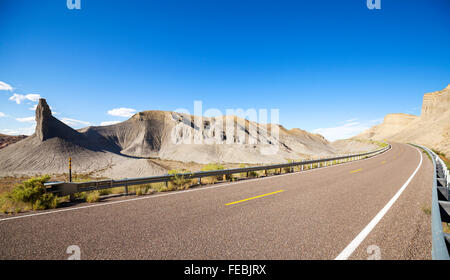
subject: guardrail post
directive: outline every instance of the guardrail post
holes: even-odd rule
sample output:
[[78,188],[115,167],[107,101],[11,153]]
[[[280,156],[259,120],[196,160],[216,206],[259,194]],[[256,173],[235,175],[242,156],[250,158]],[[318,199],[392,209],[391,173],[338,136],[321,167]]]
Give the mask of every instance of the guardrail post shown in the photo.
[[198,179],[198,184],[201,186],[202,185],[201,178],[200,176]]
[[128,185],[125,185],[125,195],[128,196]]
[[72,182],[72,161],[70,156],[69,159],[69,182]]

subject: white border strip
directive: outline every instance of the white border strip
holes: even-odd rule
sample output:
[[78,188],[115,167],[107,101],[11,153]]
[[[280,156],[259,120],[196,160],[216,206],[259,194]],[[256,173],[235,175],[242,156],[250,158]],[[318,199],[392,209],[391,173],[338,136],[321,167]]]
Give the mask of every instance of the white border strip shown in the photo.
[[5,221],[12,220],[29,217],[38,216],[56,213],[71,211],[89,208],[112,205],[126,202],[130,202],[139,200],[150,199],[159,197],[172,195],[181,194],[189,192],[198,191],[217,188],[233,185],[249,183],[253,182],[257,180],[271,179],[275,179],[283,176],[296,175],[300,175],[306,172],[312,172],[318,170],[322,170],[328,168],[336,167],[359,162],[372,159],[379,156],[383,155],[390,151],[392,151],[392,147],[384,152],[371,157],[359,160],[342,163],[329,166],[311,169],[290,173],[283,174],[279,175],[259,178],[254,178],[246,180],[230,183],[223,183],[219,185],[206,187],[198,187],[194,189],[187,190],[181,191],[176,191],[163,194],[145,196],[136,198],[126,199],[118,201],[106,202],[93,205],[89,205],[69,208],[57,210],[50,210],[48,211],[30,214],[25,214],[6,218],[0,219],[0,222]]
[[420,163],[412,174],[395,195],[391,199],[381,210],[370,222],[355,238],[334,260],[347,260],[351,255],[364,240],[383,217],[389,210],[399,197],[409,184],[415,175],[418,171],[422,164],[422,158],[423,160],[422,154],[416,147],[415,149],[419,152],[420,156]]

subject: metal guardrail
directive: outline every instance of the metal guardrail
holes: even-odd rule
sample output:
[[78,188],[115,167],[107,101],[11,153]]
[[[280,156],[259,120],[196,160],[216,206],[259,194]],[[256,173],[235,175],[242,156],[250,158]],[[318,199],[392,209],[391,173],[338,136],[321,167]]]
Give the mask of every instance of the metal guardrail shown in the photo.
[[331,158],[294,162],[279,164],[260,166],[219,170],[176,174],[149,177],[113,180],[104,180],[85,182],[49,182],[45,184],[47,192],[53,193],[60,196],[72,195],[76,193],[119,187],[125,187],[125,193],[128,194],[128,186],[145,184],[163,182],[167,185],[168,183],[176,178],[191,179],[197,178],[200,186],[201,184],[201,178],[224,175],[231,177],[232,174],[241,173],[247,173],[247,177],[251,171],[264,171],[267,176],[267,170],[280,169],[280,174],[282,168],[290,168],[289,172],[293,172],[295,167],[301,167],[301,171],[305,165],[313,169],[313,164],[317,164],[318,167],[332,165],[334,161],[337,164],[360,159],[364,157],[369,157],[386,151],[391,148],[390,143],[386,147],[370,152],[359,154],[354,154]]
[[450,180],[449,171],[441,158],[428,148],[420,145],[412,144],[420,148],[421,148],[429,154],[433,163],[433,180],[432,199],[431,220],[432,242],[432,260],[450,260],[450,234],[446,234],[443,230],[443,222],[450,223],[450,213],[449,190]]

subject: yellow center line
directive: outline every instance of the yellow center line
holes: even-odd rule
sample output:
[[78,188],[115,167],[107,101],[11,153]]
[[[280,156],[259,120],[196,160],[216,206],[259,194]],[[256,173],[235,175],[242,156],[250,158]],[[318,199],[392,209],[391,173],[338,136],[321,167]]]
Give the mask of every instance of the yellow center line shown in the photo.
[[353,173],[358,172],[362,170],[362,168],[356,170],[354,170],[349,173]]
[[382,161],[381,164],[387,163],[386,162],[386,161]]
[[282,192],[285,190],[280,190],[278,191],[277,191],[261,195],[245,199],[229,203],[225,204],[226,206],[236,204],[242,202],[243,202],[254,199],[264,197],[270,195],[271,195]]

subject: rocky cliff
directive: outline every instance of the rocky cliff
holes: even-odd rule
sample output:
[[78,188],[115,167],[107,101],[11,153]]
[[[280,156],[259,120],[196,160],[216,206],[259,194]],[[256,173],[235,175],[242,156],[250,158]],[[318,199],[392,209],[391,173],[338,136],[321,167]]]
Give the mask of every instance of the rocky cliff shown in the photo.
[[382,124],[373,127],[353,138],[380,140],[386,139],[391,141],[404,142],[409,142],[421,144],[438,150],[450,155],[450,84],[447,87],[440,91],[431,92],[424,95],[421,116],[416,116],[404,114],[387,114]]

